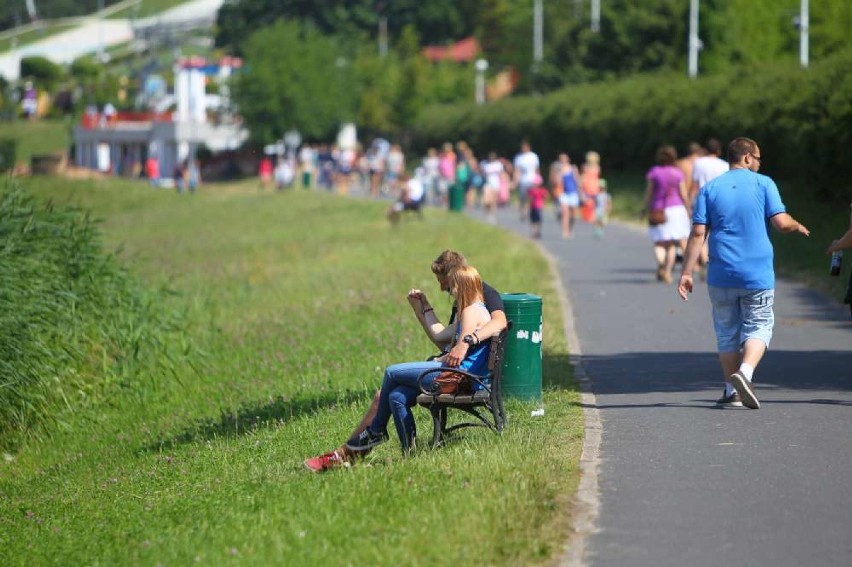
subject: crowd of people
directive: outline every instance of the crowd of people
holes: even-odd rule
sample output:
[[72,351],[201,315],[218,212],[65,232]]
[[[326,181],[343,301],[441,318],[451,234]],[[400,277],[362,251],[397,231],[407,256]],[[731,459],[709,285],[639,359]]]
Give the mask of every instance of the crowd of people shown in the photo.
[[275,164],[271,155],[260,161],[259,175],[263,188],[274,184],[279,189],[290,188],[297,182],[304,188],[316,188],[346,194],[352,190],[373,198],[396,199],[388,210],[388,218],[394,223],[405,210],[419,211],[424,204],[456,210],[480,208],[489,222],[496,223],[496,210],[501,207],[516,206],[521,219],[530,222],[530,236],[540,238],[543,212],[548,203],[552,203],[563,237],[569,240],[577,217],[595,225],[595,236],[602,237],[612,205],[605,179],[601,178],[600,156],[594,151],[587,152],[581,166],[575,166],[566,152],[560,153],[544,175],[539,157],[528,141],[521,141],[518,153],[510,158],[490,151],[480,156],[464,141],[429,148],[423,157],[412,164],[407,159],[400,145],[377,137],[365,148],[359,145],[348,148],[322,144],[305,144],[296,152],[278,158]]

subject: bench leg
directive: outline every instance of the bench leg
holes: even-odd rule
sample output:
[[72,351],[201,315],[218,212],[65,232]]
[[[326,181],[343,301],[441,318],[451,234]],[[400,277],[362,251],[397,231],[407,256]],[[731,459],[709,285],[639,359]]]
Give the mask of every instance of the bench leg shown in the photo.
[[442,440],[443,433],[446,426],[446,416],[447,412],[446,408],[434,405],[429,408],[433,419],[433,432],[432,447],[434,448],[439,446]]

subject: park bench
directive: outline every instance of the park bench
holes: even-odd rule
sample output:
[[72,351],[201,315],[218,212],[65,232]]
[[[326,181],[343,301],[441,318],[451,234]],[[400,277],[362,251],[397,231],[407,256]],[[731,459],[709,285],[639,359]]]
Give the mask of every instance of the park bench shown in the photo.
[[[448,433],[463,427],[480,426],[490,429],[498,434],[502,432],[507,420],[504,408],[501,389],[503,358],[506,340],[512,322],[508,322],[507,328],[498,335],[491,338],[488,366],[488,373],[484,376],[479,376],[451,367],[442,367],[430,369],[420,374],[418,381],[421,392],[416,399],[418,404],[429,409],[433,420],[433,433],[432,446],[437,447]],[[480,387],[469,393],[442,394],[435,392],[422,383],[429,375],[441,373],[445,371],[454,372]],[[476,422],[469,421],[447,426],[448,409],[456,409],[467,413],[477,418]]]

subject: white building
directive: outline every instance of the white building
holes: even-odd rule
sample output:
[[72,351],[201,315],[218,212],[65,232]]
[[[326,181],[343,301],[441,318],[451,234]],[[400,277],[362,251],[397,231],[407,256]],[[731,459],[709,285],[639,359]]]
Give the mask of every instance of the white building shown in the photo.
[[202,144],[212,152],[236,149],[248,138],[248,133],[239,120],[211,119],[224,116],[222,105],[228,102],[218,95],[206,95],[205,84],[208,74],[229,75],[233,67],[242,64],[238,59],[223,60],[220,65],[210,66],[203,60],[194,58],[180,61],[176,66],[173,102],[174,111],[119,112],[108,118],[104,113],[86,113],[74,131],[75,163],[79,166],[129,176],[130,167],[142,166],[150,155],[158,158],[160,178],[171,178],[174,165],[194,156],[196,149]]

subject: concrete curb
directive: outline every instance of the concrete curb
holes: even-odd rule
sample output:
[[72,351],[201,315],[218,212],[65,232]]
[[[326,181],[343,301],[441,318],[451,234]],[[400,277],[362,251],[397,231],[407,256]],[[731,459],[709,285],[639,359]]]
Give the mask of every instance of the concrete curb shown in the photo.
[[583,448],[579,464],[581,476],[577,492],[573,500],[574,506],[572,528],[562,554],[553,562],[560,567],[580,567],[586,565],[585,550],[587,538],[597,532],[596,522],[598,517],[600,504],[598,483],[599,451],[603,429],[595,396],[591,389],[591,384],[583,363],[582,349],[574,324],[573,308],[560,275],[557,259],[538,242],[539,249],[548,262],[563,313],[564,331],[566,336],[572,366],[580,386],[585,425]]

